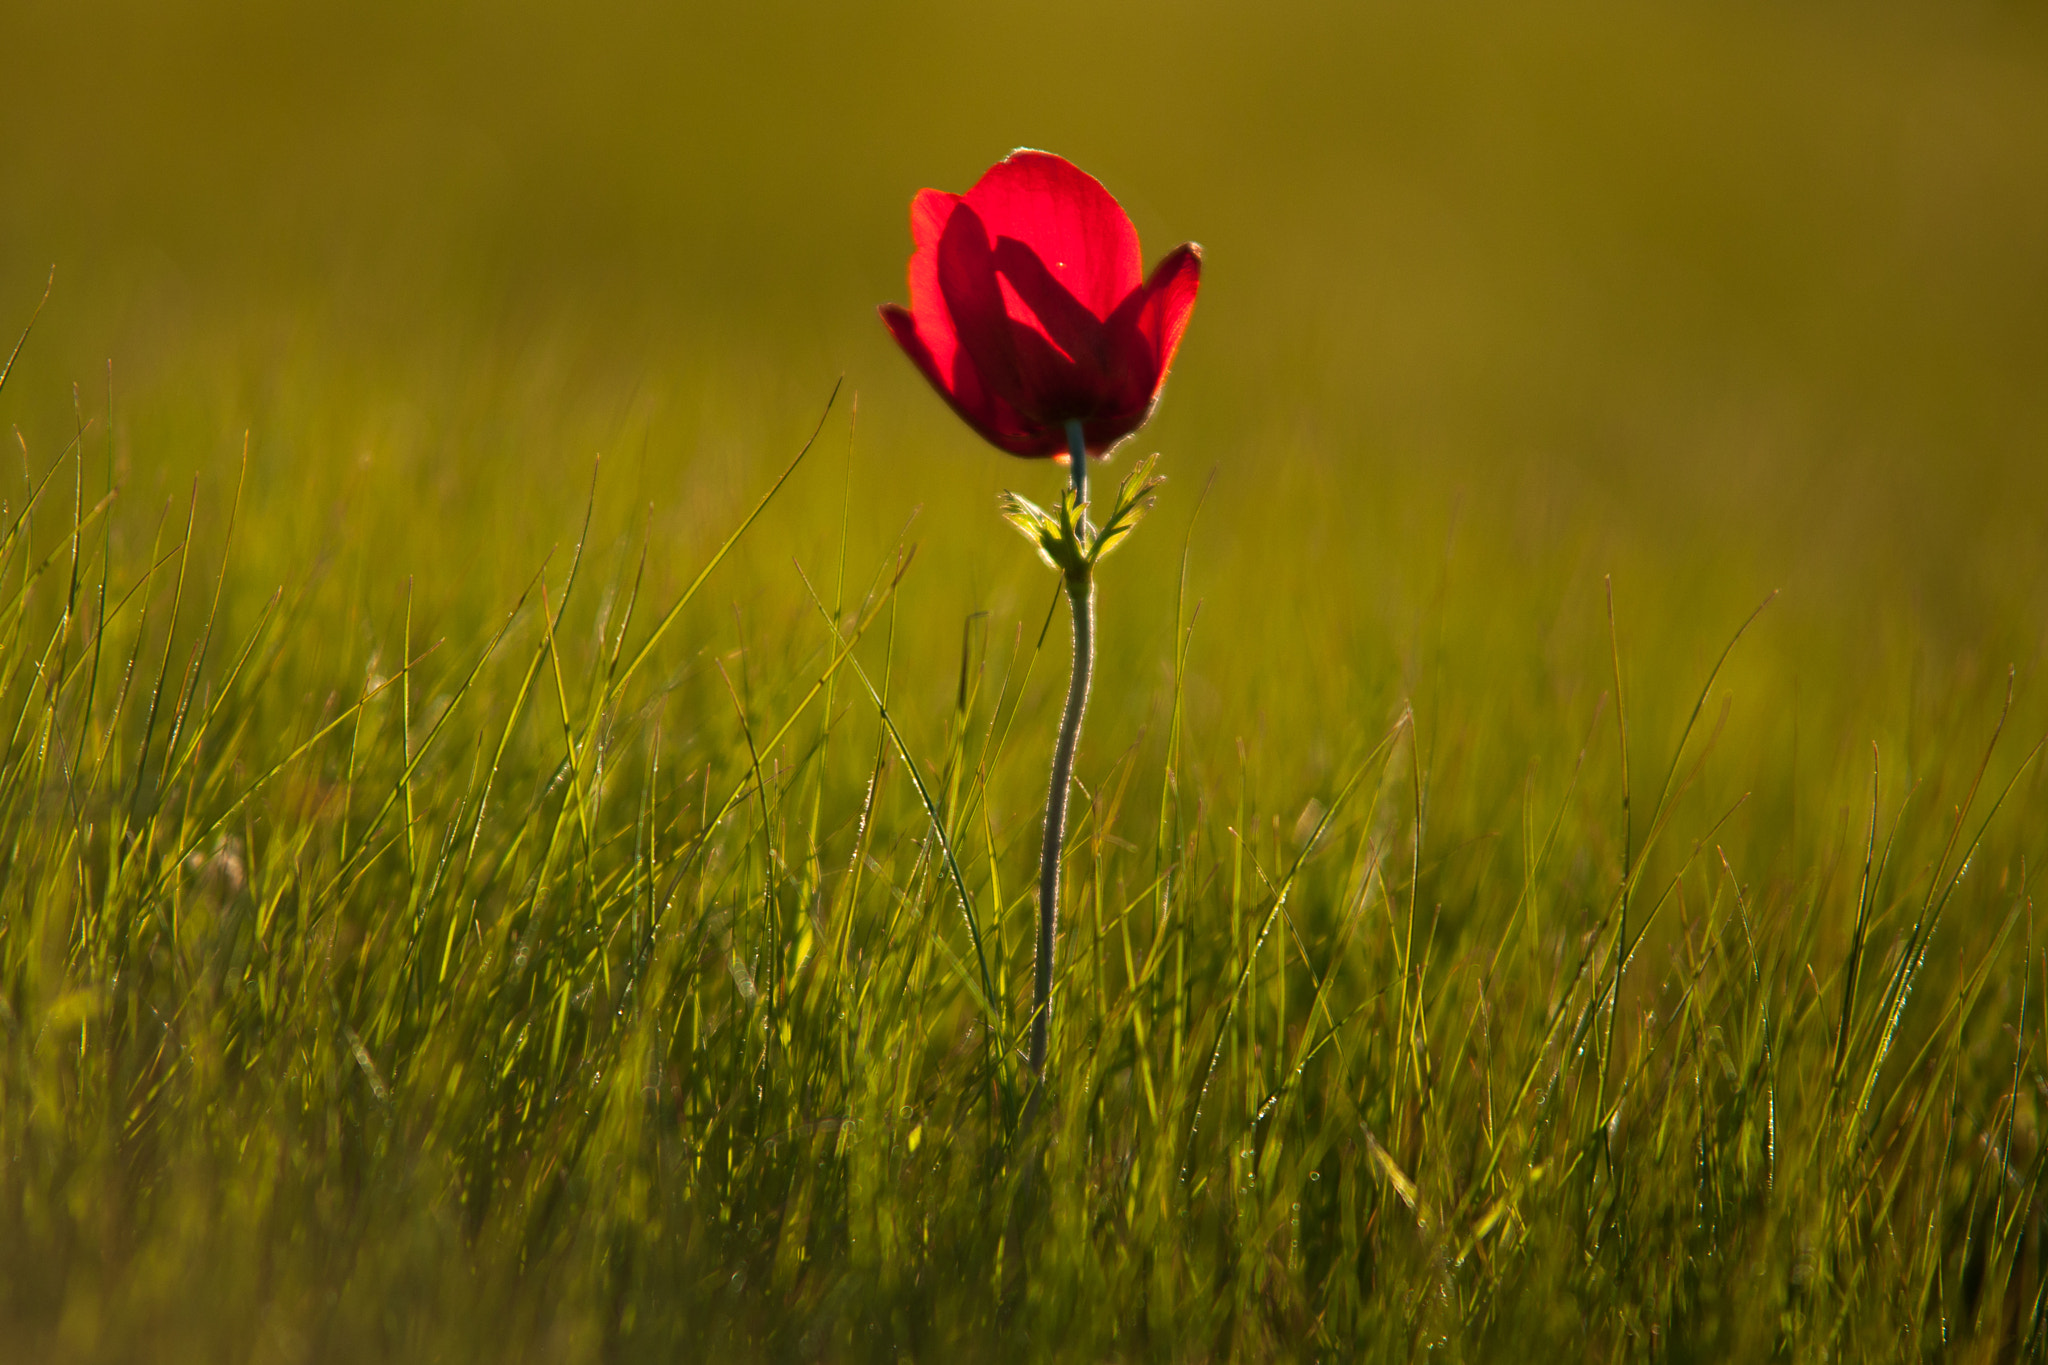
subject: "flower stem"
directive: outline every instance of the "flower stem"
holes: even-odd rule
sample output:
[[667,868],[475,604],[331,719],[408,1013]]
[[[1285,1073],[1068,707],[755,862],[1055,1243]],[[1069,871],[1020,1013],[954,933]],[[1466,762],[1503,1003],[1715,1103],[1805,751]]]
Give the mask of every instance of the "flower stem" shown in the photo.
[[1088,467],[1082,423],[1078,420],[1069,420],[1065,425],[1069,448],[1069,471],[1078,502],[1085,504],[1088,497]]
[[[1074,757],[1092,678],[1094,611],[1091,570],[1086,568],[1066,575],[1073,644],[1072,672],[1062,723],[1053,758],[1041,856],[1039,926],[1034,979],[1034,1012],[1028,1062],[1034,1077],[1043,1078],[1050,1020],[1061,867],[1067,799]],[[1087,492],[1087,454],[1080,422],[1067,422],[1072,480],[1077,497],[1085,502]]]

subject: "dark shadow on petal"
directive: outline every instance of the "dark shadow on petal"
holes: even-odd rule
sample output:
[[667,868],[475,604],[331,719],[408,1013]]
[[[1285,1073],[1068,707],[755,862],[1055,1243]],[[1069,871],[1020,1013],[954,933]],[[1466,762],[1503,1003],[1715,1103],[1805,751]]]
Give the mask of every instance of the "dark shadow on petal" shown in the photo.
[[885,304],[878,311],[896,341],[935,390],[970,428],[1005,452],[1023,456],[1043,456],[1065,447],[1050,443],[1043,430],[1025,422],[1011,406],[989,393],[964,352],[956,354],[952,374],[942,374],[929,346],[920,335],[912,313],[898,305]]
[[1107,376],[1095,368],[1078,364],[1059,350],[1033,326],[1011,320],[1011,350],[1018,382],[1014,400],[1021,414],[1057,432],[1069,418],[1087,419],[1095,415],[1110,396]]
[[1112,408],[1118,412],[1131,415],[1136,423],[1142,421],[1158,385],[1160,373],[1155,347],[1144,329],[1143,320],[1149,301],[1149,290],[1141,288],[1131,294],[1104,325],[1105,337],[1115,356],[1114,366],[1118,381]]
[[971,361],[982,382],[994,394],[1019,409],[1029,409],[1021,394],[1012,340],[1012,328],[997,277],[994,253],[980,218],[962,202],[951,213],[938,246],[938,284],[960,345],[960,356]]
[[1100,369],[1115,358],[1106,343],[1103,321],[1079,300],[1027,244],[1009,236],[997,239],[994,254],[996,269],[1011,285],[1025,305],[1032,311],[1050,341],[1079,365]]

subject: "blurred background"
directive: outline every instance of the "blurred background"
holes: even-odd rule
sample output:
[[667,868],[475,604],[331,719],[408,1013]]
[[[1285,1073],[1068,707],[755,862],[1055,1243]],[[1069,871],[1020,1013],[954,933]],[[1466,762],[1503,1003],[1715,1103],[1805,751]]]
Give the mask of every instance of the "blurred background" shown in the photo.
[[1101,178],[1136,220],[1150,261],[1185,238],[1207,247],[1205,289],[1159,417],[1123,454],[1158,449],[1173,480],[1157,521],[1111,572],[1103,605],[1111,687],[1092,732],[1106,751],[1141,724],[1169,655],[1177,558],[1191,528],[1197,722],[1216,750],[1285,723],[1273,764],[1291,784],[1330,769],[1315,735],[1379,731],[1412,699],[1429,734],[1521,753],[1569,754],[1611,679],[1603,578],[1611,575],[1632,702],[1662,754],[1729,633],[1771,589],[1783,590],[1740,656],[1739,767],[1866,768],[1868,741],[1986,730],[2013,664],[2034,722],[2048,601],[2048,17],[2018,4],[748,4],[12,4],[0,23],[0,324],[26,324],[54,263],[57,287],[0,405],[39,471],[111,403],[123,542],[139,557],[164,503],[194,480],[216,541],[247,432],[251,465],[232,593],[251,601],[323,557],[392,623],[413,577],[430,632],[480,640],[545,557],[573,542],[598,455],[597,538],[620,558],[646,533],[656,584],[680,583],[810,430],[842,374],[840,421],[722,592],[798,623],[808,610],[787,560],[830,562],[850,470],[855,564],[873,565],[911,519],[922,562],[902,601],[935,709],[951,689],[962,616],[987,609],[997,640],[1038,626],[1050,585],[992,513],[997,488],[1047,495],[1058,475],[982,447],[894,351],[872,310],[904,295],[908,200],[923,185],[960,190],[1014,145],[1055,149]]

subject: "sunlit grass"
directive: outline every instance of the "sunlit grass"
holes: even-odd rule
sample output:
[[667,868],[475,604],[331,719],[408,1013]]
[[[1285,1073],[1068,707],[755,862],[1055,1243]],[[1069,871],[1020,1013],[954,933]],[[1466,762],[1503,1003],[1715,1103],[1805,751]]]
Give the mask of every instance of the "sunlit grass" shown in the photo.
[[[1838,804],[1801,837],[1745,821],[1746,790],[1726,777],[1727,675],[1714,666],[1646,706],[1640,665],[1595,610],[1541,749],[1487,753],[1512,724],[1431,730],[1420,715],[1286,713],[1255,741],[1190,724],[1189,657],[1205,575],[1167,543],[1168,578],[1107,575],[1113,613],[1164,617],[1165,657],[1123,660],[1104,684],[1126,710],[1092,735],[1074,825],[1051,1105],[1019,1127],[1041,765],[1059,669],[1041,659],[1049,598],[909,632],[902,595],[926,570],[909,544],[861,559],[840,542],[783,577],[780,614],[722,613],[701,591],[734,573],[716,536],[659,546],[560,507],[564,547],[487,615],[424,631],[415,587],[365,570],[352,590],[315,562],[260,603],[234,569],[244,510],[199,544],[188,504],[114,538],[97,418],[11,502],[6,630],[5,1178],[7,1335],[36,1358],[769,1356],[1250,1355],[1585,1344],[1719,1356],[2038,1339],[2035,972],[2025,877],[2041,788],[2024,739],[1991,743],[1997,711],[1968,707],[1906,779],[1883,768],[1803,779],[1788,805]],[[875,473],[829,414],[789,486],[829,505]],[[1311,746],[1327,776],[1292,788],[1259,777],[1263,749]],[[1159,543],[1191,530],[1193,497],[1143,530]],[[764,451],[755,498],[780,488]]]

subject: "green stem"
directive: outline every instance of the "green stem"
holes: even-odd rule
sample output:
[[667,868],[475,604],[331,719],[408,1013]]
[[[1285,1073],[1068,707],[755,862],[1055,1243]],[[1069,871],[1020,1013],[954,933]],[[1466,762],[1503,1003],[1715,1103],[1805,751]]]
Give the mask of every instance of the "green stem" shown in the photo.
[[[1066,576],[1073,642],[1072,670],[1064,714],[1053,758],[1041,855],[1039,925],[1034,980],[1034,1012],[1028,1063],[1034,1076],[1043,1078],[1050,1020],[1065,815],[1074,757],[1092,678],[1094,619],[1092,574],[1085,569]],[[1086,502],[1087,454],[1080,422],[1067,422],[1072,480],[1077,497]]]
[[1078,501],[1085,505],[1088,498],[1088,467],[1082,423],[1078,420],[1069,420],[1065,425],[1069,448],[1069,470],[1073,487]]

